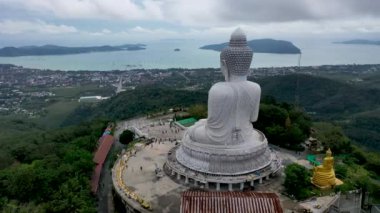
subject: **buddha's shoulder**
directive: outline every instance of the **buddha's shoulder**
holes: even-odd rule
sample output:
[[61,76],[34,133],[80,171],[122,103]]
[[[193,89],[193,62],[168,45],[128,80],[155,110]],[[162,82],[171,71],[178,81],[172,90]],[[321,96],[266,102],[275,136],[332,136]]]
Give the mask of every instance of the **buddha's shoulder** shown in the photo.
[[226,82],[220,82],[216,83],[212,86],[210,90],[215,90],[228,88],[232,87],[230,85],[230,83]]
[[233,90],[234,87],[246,87],[250,89],[260,91],[261,89],[260,85],[256,83],[249,81],[245,81],[237,84],[235,84],[228,82],[219,82],[215,84],[211,87],[210,92],[224,91]]
[[216,94],[223,95],[228,95],[228,94],[233,92],[231,85],[227,82],[219,82],[215,84],[211,87],[211,88],[209,92],[211,94],[213,94],[218,95]]
[[246,81],[245,84],[249,87],[256,90],[261,91],[261,89],[260,85],[254,82],[250,81]]

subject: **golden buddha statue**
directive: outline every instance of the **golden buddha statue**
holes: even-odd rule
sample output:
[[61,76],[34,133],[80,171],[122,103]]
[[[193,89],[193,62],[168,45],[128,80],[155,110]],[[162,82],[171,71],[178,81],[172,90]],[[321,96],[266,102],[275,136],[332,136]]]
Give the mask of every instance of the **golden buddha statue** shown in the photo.
[[312,184],[322,189],[332,188],[338,185],[344,184],[343,183],[343,182],[335,177],[335,174],[333,166],[334,166],[334,158],[332,157],[332,153],[330,149],[328,149],[326,153],[326,155],[323,161],[323,164],[318,166],[314,167],[314,171],[313,176],[311,180]]

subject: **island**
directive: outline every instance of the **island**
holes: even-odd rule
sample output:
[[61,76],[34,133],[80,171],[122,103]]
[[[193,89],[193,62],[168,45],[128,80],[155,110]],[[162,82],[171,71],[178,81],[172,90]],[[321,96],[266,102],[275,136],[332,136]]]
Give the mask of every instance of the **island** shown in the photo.
[[60,55],[75,54],[95,52],[99,52],[122,51],[131,51],[144,50],[146,46],[145,44],[126,44],[124,45],[114,46],[106,45],[100,46],[78,47],[69,47],[53,45],[34,46],[12,47],[5,47],[0,49],[0,57],[7,57],[28,56],[32,56],[55,55]]
[[338,42],[334,42],[332,43],[339,44],[347,44],[364,45],[380,45],[380,40],[378,41],[371,40],[359,39],[353,39],[355,40],[342,41]]
[[[266,39],[254,39],[256,40],[252,40],[248,41],[248,46],[253,49],[254,53],[265,53],[284,54],[300,54],[301,50],[293,44],[291,42],[282,40]],[[227,44],[229,43],[223,43],[219,44],[215,44],[207,45],[200,47],[200,49],[211,50],[220,51],[229,45]]]

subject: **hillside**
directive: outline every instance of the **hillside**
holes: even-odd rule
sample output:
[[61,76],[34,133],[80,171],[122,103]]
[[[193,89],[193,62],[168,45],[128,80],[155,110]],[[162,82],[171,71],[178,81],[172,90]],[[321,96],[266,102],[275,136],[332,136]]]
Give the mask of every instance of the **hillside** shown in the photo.
[[207,93],[203,92],[179,90],[164,87],[148,86],[140,86],[134,90],[130,90],[113,97],[109,100],[103,102],[98,105],[82,105],[73,112],[64,123],[65,125],[78,123],[85,119],[89,119],[97,117],[105,117],[109,119],[119,120],[126,119],[139,115],[146,115],[149,113],[162,111],[162,110],[174,107],[187,107],[193,104],[200,103],[207,103]]
[[[267,39],[255,39],[257,40],[252,40],[248,41],[248,45],[251,49],[252,48],[255,53],[266,53],[285,54],[297,54],[301,53],[301,50],[292,43],[288,41],[281,40]],[[227,44],[229,43],[222,43],[220,44],[216,44],[206,45],[199,48],[202,49],[220,51],[229,45]]]
[[294,103],[297,89],[297,78],[298,80],[298,88],[299,104],[310,112],[315,112],[317,117],[322,118],[340,118],[360,112],[374,109],[380,105],[380,99],[374,97],[380,97],[380,90],[372,88],[363,88],[329,79],[308,75],[287,75],[285,76],[278,76],[261,79],[258,82],[262,88],[263,95],[270,95],[281,101],[290,103]]
[[[274,97],[278,100],[290,103],[295,103],[296,86],[298,77],[299,87],[298,91],[299,101],[299,105],[312,115],[314,119],[335,122],[342,126],[347,135],[358,144],[367,148],[373,148],[380,151],[380,98],[380,89],[377,87],[354,85],[330,79],[306,75],[289,75],[285,76],[281,76],[265,78],[258,81],[262,87],[263,96],[269,95]],[[372,83],[368,82],[362,84],[369,85]],[[371,80],[376,81],[376,79]]]
[[[380,90],[376,87],[366,87],[350,84],[335,80],[309,75],[287,75],[270,77],[257,80],[262,88],[262,100],[267,96],[272,96],[280,102],[286,102],[294,105],[295,100],[297,80],[299,87],[298,91],[299,101],[299,106],[303,108],[315,119],[323,121],[332,121],[338,123],[343,127],[347,135],[359,144],[380,150],[380,99],[375,97],[380,97]],[[83,120],[98,117],[103,117],[118,120],[130,118],[137,115],[146,115],[150,113],[174,107],[186,107],[198,103],[207,104],[207,92],[208,88],[196,91],[179,90],[172,87],[157,87],[157,85],[135,87],[137,89],[124,92],[108,100],[97,105],[86,104],[79,107],[69,116],[68,115],[64,125],[76,124]]]
[[11,47],[5,47],[0,49],[0,57],[5,57],[28,56],[54,55],[78,54],[81,53],[99,52],[120,51],[126,51],[145,50],[145,44],[124,44],[126,45],[114,46],[105,45],[103,46],[79,47],[68,47],[52,45],[36,46]]

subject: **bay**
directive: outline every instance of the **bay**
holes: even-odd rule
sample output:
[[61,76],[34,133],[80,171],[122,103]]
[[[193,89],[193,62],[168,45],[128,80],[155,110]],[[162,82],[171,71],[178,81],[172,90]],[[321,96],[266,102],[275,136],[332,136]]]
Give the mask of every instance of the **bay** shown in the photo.
[[[164,41],[147,43],[147,49],[138,51],[129,51],[99,52],[69,55],[6,57],[0,57],[0,63],[6,63],[13,64],[30,68],[60,70],[88,70],[101,71],[116,70],[145,69],[192,68],[215,68],[219,67],[219,52],[199,49],[199,47],[209,43],[193,40],[186,40],[184,41]],[[293,41],[294,44],[300,48],[302,52],[301,61],[302,66],[334,65],[341,64],[380,64],[380,46],[362,45],[334,44],[330,41],[304,41]],[[254,53],[252,67],[272,67],[297,66],[299,55],[291,54],[272,54]],[[177,47],[181,51],[174,51]]]

